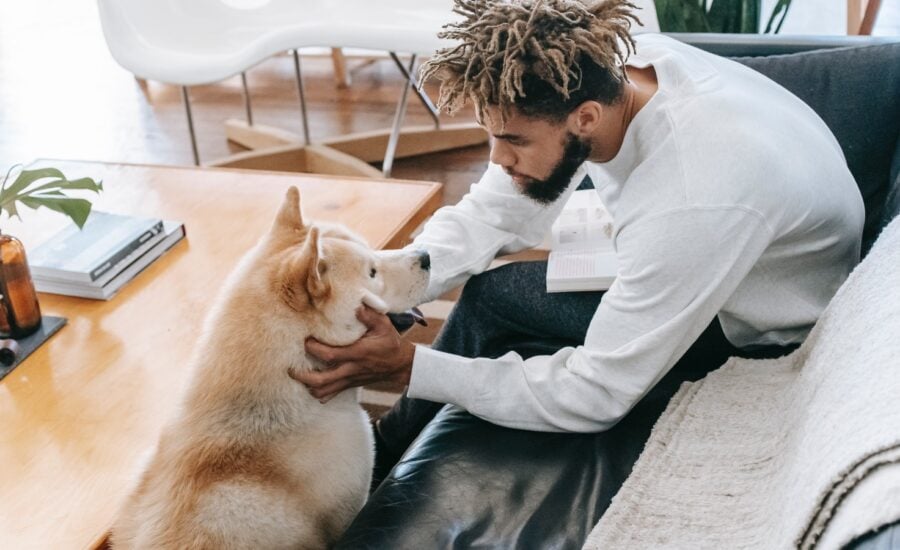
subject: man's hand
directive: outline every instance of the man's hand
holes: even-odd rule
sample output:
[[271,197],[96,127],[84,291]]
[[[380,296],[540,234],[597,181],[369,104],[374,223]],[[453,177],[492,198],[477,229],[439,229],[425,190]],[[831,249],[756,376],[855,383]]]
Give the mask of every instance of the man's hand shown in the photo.
[[362,307],[357,312],[357,317],[368,329],[365,335],[359,340],[348,346],[334,347],[323,344],[311,338],[305,342],[306,351],[329,366],[328,370],[301,372],[289,371],[291,377],[307,386],[311,394],[324,403],[345,389],[381,381],[389,381],[404,385],[409,383],[415,348],[413,344],[401,338],[387,317],[367,307]]

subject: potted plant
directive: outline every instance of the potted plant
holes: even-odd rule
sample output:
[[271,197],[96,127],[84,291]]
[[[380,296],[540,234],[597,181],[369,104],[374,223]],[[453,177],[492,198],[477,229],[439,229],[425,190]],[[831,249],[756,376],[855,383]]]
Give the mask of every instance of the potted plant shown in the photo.
[[[760,33],[761,0],[654,0],[661,32]],[[780,32],[792,0],[778,0],[775,5],[766,25],[764,32]]]
[[[66,192],[80,190],[98,193],[102,190],[102,183],[89,178],[69,180],[57,168],[21,169],[14,178],[11,178],[17,167],[12,167],[0,183],[0,217],[4,213],[9,217],[20,217],[18,210],[20,205],[33,209],[44,207],[67,215],[79,228],[83,227],[91,211],[91,202],[83,198],[69,196]],[[19,240],[0,231],[0,312],[0,335],[16,338],[26,336],[36,331],[41,323],[41,313],[23,245]]]

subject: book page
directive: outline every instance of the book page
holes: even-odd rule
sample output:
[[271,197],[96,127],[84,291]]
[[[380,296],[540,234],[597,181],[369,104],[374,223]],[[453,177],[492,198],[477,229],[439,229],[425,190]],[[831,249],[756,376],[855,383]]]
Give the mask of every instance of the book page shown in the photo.
[[547,287],[547,292],[574,291],[605,290],[609,288],[615,280],[618,265],[614,252],[565,250],[552,252],[548,260]]
[[579,249],[612,250],[613,220],[594,190],[584,190],[574,192],[552,227],[552,250],[570,250]]
[[602,290],[608,289],[616,277],[618,266],[612,239],[614,228],[612,217],[602,204],[596,191],[592,189],[576,191],[571,195],[559,217],[552,226],[551,252],[548,258],[547,277],[547,292]]
[[564,250],[551,252],[552,261],[548,262],[547,278],[583,280],[593,278],[613,279],[616,274],[617,264],[614,251],[605,253],[593,251]]

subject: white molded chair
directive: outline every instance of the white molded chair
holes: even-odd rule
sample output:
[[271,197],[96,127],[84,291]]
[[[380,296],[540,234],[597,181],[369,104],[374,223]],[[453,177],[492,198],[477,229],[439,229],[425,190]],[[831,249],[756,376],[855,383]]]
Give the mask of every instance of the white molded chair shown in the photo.
[[[454,18],[451,0],[98,0],[101,23],[108,47],[118,63],[138,77],[182,86],[195,162],[199,164],[187,86],[213,83],[241,73],[249,121],[228,121],[227,137],[252,149],[264,147],[263,151],[253,151],[230,157],[217,165],[368,175],[379,174],[366,163],[384,159],[384,174],[389,176],[393,158],[482,143],[487,134],[474,124],[441,125],[431,101],[417,89],[413,69],[417,55],[428,55],[449,44],[436,37],[442,26]],[[390,133],[375,132],[310,143],[297,48],[307,47],[359,48],[388,51],[410,85],[403,89]],[[253,125],[244,72],[268,57],[293,49],[304,127],[304,140],[281,130]],[[434,127],[405,128],[401,140],[400,129],[410,87],[433,115]],[[654,29],[656,21],[652,0],[644,0],[637,3],[647,7],[641,17],[652,22],[646,30]],[[409,67],[402,64],[396,53],[413,54]]]

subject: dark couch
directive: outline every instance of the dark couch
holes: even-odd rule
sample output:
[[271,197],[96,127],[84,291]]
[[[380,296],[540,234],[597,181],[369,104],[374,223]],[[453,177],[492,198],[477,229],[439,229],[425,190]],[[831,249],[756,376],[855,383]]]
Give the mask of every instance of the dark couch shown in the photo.
[[[579,548],[636,460],[646,434],[623,433],[579,434],[534,433],[497,427],[447,405],[427,427],[362,510],[338,546],[344,548],[411,549],[440,548]],[[868,250],[884,224],[899,212],[900,201],[900,39],[790,37],[688,34],[672,36],[718,54],[732,57],[774,79],[812,106],[835,133],[864,197],[866,209],[864,250]],[[857,549],[884,549],[900,543],[900,525],[895,525],[855,543]],[[610,447],[623,450],[619,454],[599,452]]]

